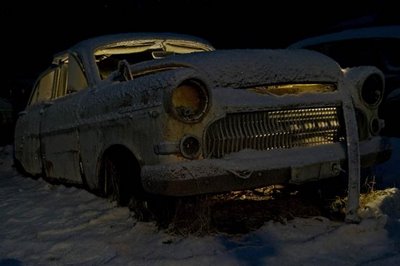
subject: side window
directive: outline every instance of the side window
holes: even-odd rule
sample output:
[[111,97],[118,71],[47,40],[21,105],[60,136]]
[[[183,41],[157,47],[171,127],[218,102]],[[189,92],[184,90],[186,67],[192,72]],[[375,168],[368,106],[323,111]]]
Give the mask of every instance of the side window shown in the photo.
[[50,100],[52,96],[52,94],[54,82],[55,73],[56,69],[52,69],[47,73],[42,76],[37,82],[30,99],[29,104],[30,105],[48,100]]
[[71,93],[87,88],[88,86],[87,80],[81,64],[75,56],[70,54],[69,56],[59,61],[57,65],[43,74],[36,83],[32,93],[29,101],[29,105],[31,105],[52,99],[59,98]]
[[87,88],[88,85],[86,77],[83,69],[80,63],[76,57],[75,56],[70,54],[69,57],[67,87],[67,94],[70,93],[76,92],[83,89]]

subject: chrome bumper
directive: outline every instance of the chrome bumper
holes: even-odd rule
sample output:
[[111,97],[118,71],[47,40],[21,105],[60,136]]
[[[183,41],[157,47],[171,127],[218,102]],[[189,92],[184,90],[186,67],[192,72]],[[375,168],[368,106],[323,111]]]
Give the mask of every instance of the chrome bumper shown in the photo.
[[[249,189],[282,183],[301,183],[326,178],[338,176],[343,165],[347,166],[347,157],[346,144],[336,143],[310,147],[304,147],[263,151],[245,150],[227,155],[219,159],[208,159],[188,161],[166,164],[144,166],[141,173],[142,183],[145,190],[151,193],[172,196],[185,196],[210,193],[217,193],[235,190]],[[389,140],[384,137],[375,137],[369,140],[360,142],[359,148],[362,168],[387,160],[390,156],[391,152]]]

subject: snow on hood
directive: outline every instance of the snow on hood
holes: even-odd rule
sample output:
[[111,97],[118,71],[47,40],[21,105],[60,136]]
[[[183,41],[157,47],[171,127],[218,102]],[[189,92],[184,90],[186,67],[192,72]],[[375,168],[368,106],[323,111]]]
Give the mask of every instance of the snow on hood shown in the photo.
[[305,50],[220,50],[209,52],[195,53],[183,55],[174,55],[160,60],[148,61],[130,66],[132,72],[140,72],[145,70],[158,69],[165,69],[177,67],[190,67],[195,69],[210,82],[214,83],[214,87],[228,87],[232,88],[247,87],[254,85],[299,82],[337,82],[341,76],[341,69],[337,63],[328,57],[317,52]]

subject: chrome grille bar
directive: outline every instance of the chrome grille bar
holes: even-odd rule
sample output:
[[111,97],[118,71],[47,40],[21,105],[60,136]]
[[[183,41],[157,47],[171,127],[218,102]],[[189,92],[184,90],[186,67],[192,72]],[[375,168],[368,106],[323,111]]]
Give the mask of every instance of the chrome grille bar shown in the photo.
[[244,113],[229,114],[225,117],[216,121],[208,127],[205,136],[205,153],[206,157],[219,158],[227,154],[245,149],[263,150],[276,149],[285,149],[289,148],[319,145],[344,141],[345,135],[341,126],[342,121],[339,107],[321,107],[319,108],[310,108]]

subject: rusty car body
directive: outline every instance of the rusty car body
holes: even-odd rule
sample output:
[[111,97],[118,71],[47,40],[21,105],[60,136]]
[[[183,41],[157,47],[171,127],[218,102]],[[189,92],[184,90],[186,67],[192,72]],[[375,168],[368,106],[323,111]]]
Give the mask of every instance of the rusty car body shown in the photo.
[[382,124],[376,111],[382,99],[373,93],[384,91],[384,76],[376,67],[362,67],[344,70],[333,60],[317,52],[302,50],[214,50],[208,43],[191,37],[169,34],[127,34],[102,37],[81,42],[66,52],[56,55],[52,66],[38,79],[27,107],[17,121],[15,139],[15,159],[28,173],[84,186],[91,190],[107,196],[113,195],[120,204],[125,204],[133,197],[140,198],[145,193],[170,196],[184,196],[255,188],[278,183],[301,183],[338,176],[343,168],[356,177],[360,166],[370,166],[386,159],[390,150],[384,137],[378,136]]

